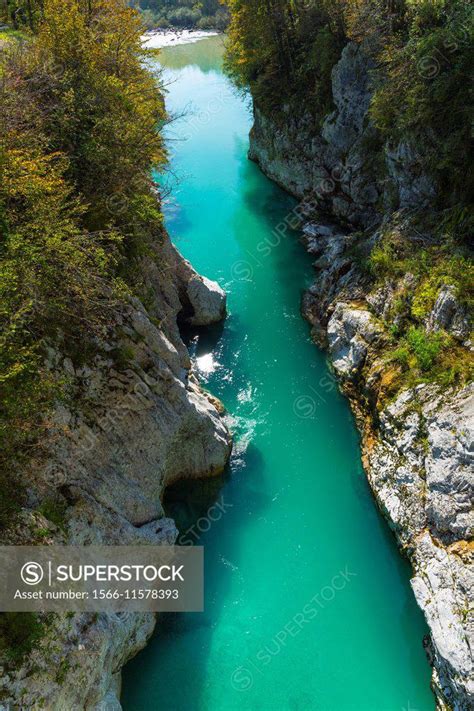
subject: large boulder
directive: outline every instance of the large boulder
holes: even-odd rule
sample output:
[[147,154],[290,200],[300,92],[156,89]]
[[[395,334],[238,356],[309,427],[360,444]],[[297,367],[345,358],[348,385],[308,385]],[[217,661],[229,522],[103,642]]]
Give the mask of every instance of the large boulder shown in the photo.
[[327,326],[327,337],[332,362],[337,373],[346,378],[353,378],[360,372],[366,357],[369,345],[380,335],[381,330],[372,315],[366,310],[356,308],[348,304],[338,302]]
[[448,332],[454,337],[462,341],[468,338],[470,329],[465,310],[457,300],[454,286],[450,285],[443,285],[439,293],[433,308],[428,318],[428,322],[427,327],[429,331],[436,331],[442,329]]
[[187,289],[187,293],[193,314],[186,319],[190,324],[203,326],[212,324],[220,321],[225,317],[226,311],[226,293],[217,283],[199,275],[197,275],[188,282]]
[[183,307],[179,315],[181,320],[196,326],[206,326],[223,320],[226,314],[226,293],[218,283],[198,274],[190,263],[173,247],[175,256],[177,284],[181,301]]

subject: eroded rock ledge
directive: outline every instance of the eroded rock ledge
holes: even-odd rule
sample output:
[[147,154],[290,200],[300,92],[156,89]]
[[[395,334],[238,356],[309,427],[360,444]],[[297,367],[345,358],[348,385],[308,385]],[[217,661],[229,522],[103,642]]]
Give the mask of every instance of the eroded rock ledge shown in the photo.
[[[264,173],[303,202],[299,213],[308,215],[304,231],[305,246],[314,259],[316,280],[303,299],[302,312],[311,325],[314,342],[328,350],[330,361],[353,408],[362,436],[363,461],[375,498],[413,567],[412,587],[430,628],[429,657],[433,667],[432,685],[439,709],[466,711],[474,707],[474,670],[472,653],[474,580],[473,515],[474,386],[455,387],[424,383],[403,389],[393,398],[387,397],[391,375],[385,356],[390,328],[397,325],[400,294],[411,294],[416,280],[410,272],[374,285],[361,265],[396,213],[402,216],[428,208],[435,191],[432,179],[422,172],[416,150],[406,142],[395,146],[381,144],[368,117],[373,66],[362,45],[348,43],[332,73],[332,86],[335,109],[318,129],[308,114],[288,111],[276,121],[255,108],[249,156],[258,163]],[[459,351],[472,349],[466,313],[449,284],[442,285],[424,326],[428,332],[441,329],[456,341]]]
[[[99,352],[89,364],[76,368],[56,350],[49,350],[49,367],[69,380],[67,404],[59,405],[53,415],[47,445],[47,456],[33,464],[24,477],[28,487],[29,507],[25,508],[16,527],[9,534],[9,543],[37,542],[38,530],[47,531],[44,543],[65,542],[81,545],[96,544],[174,544],[178,534],[173,520],[165,517],[161,501],[165,488],[177,479],[206,477],[222,472],[231,451],[231,438],[213,399],[200,388],[190,370],[189,355],[179,334],[178,319],[204,325],[221,319],[225,313],[225,294],[217,284],[199,276],[164,236],[159,246],[157,259],[143,264],[143,280],[149,296],[146,309],[136,297],[118,307],[106,341],[100,344]],[[156,622],[153,614],[108,614],[63,616],[48,628],[44,639],[20,670],[3,669],[1,703],[27,709],[110,711],[119,708],[120,670],[127,660],[145,646]],[[65,513],[61,528],[38,512],[42,502],[51,502]]]

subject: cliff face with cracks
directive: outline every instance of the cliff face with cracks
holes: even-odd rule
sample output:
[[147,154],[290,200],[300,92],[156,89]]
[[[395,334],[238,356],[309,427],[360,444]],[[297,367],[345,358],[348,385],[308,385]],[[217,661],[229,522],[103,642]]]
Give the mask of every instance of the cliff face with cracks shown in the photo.
[[[307,113],[295,114],[283,106],[283,117],[276,121],[255,107],[249,157],[272,179],[302,201],[301,212],[307,215],[303,243],[315,260],[316,280],[303,299],[303,313],[311,325],[314,342],[328,349],[330,361],[353,407],[362,436],[363,461],[374,495],[413,568],[412,587],[431,631],[427,650],[433,669],[432,684],[439,708],[466,711],[474,706],[474,671],[472,655],[473,624],[473,566],[472,530],[474,386],[428,383],[403,388],[389,397],[394,374],[385,357],[393,329],[413,299],[418,277],[408,272],[374,282],[360,265],[398,212],[396,229],[405,235],[410,233],[409,214],[429,207],[435,191],[433,180],[421,170],[420,156],[408,141],[393,145],[382,143],[367,114],[371,96],[371,61],[361,45],[348,43],[332,72],[332,90],[335,109],[318,128]],[[424,320],[427,333],[448,333],[458,352],[467,357],[472,349],[467,312],[450,283],[440,285]],[[421,249],[433,240],[429,234],[413,233],[413,243]]]
[[[178,534],[173,520],[166,517],[161,502],[166,486],[179,479],[213,476],[222,472],[231,450],[231,439],[222,419],[220,403],[202,390],[191,370],[189,355],[179,333],[179,320],[203,326],[225,317],[225,294],[217,284],[198,275],[173,247],[165,235],[157,248],[157,258],[143,263],[143,278],[148,296],[147,308],[135,297],[118,307],[107,338],[92,362],[77,368],[56,350],[49,350],[48,367],[68,380],[66,404],[58,405],[53,413],[41,461],[33,462],[24,476],[29,501],[5,542],[16,544],[37,543],[39,530],[45,543],[157,545],[173,544]],[[108,614],[60,616],[46,628],[41,642],[18,670],[3,665],[0,708],[119,710],[120,671],[125,662],[145,645],[156,623],[154,615],[137,613]],[[52,502],[63,518],[61,525],[48,519],[48,507],[41,507],[42,502]]]

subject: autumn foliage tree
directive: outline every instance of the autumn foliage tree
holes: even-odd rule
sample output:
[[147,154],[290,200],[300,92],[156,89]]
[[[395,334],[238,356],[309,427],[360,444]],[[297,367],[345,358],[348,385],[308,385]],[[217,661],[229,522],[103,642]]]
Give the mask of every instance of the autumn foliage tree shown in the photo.
[[19,488],[14,482],[16,465],[36,450],[50,405],[61,393],[61,383],[45,365],[45,353],[53,346],[77,361],[87,356],[107,330],[114,305],[139,286],[132,278],[130,264],[161,238],[162,217],[150,170],[163,164],[166,155],[158,128],[164,117],[164,104],[155,79],[144,67],[140,38],[141,26],[136,14],[122,0],[46,0],[34,9],[37,25],[24,42],[9,45],[2,54],[0,72],[0,392],[2,403],[0,419],[0,484],[4,493],[0,515],[0,524],[6,524],[18,501]]

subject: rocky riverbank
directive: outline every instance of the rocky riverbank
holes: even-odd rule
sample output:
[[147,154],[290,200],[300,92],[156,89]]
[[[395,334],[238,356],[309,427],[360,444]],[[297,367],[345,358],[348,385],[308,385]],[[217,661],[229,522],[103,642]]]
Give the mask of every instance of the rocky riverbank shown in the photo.
[[[255,107],[250,156],[268,176],[302,201],[301,209],[307,220],[304,230],[305,247],[315,259],[316,280],[304,297],[302,309],[317,344],[327,348],[332,366],[351,402],[361,431],[363,461],[374,495],[413,568],[412,588],[431,630],[427,649],[433,668],[432,684],[439,708],[466,711],[474,705],[474,671],[471,646],[473,637],[472,457],[474,390],[467,376],[457,380],[435,372],[428,374],[436,347],[444,338],[454,356],[453,372],[459,373],[472,359],[469,316],[455,281],[437,260],[431,270],[441,275],[433,285],[417,265],[417,254],[439,254],[435,235],[414,225],[411,216],[427,210],[437,188],[430,176],[421,170],[419,157],[410,143],[382,144],[368,116],[373,64],[363,45],[348,43],[332,72],[332,90],[335,109],[318,128],[309,114],[296,115],[285,108],[276,121]],[[419,357],[423,377],[410,379],[410,363]],[[397,265],[397,255],[404,250],[408,257]]]
[[[174,521],[165,516],[161,502],[166,486],[179,479],[209,477],[223,472],[232,444],[217,401],[202,390],[190,369],[190,358],[178,331],[180,321],[202,326],[221,320],[225,314],[225,292],[216,284],[198,275],[163,235],[157,243],[156,258],[143,261],[143,279],[149,296],[146,307],[136,297],[124,302],[115,312],[114,322],[110,324],[107,342],[99,344],[99,355],[79,368],[57,351],[49,351],[49,369],[63,374],[68,383],[67,403],[56,407],[41,461],[33,462],[23,477],[28,487],[28,504],[5,542],[19,544],[42,543],[172,545],[178,536]],[[156,623],[153,614],[100,614],[63,615],[46,625],[40,642],[19,669],[3,664],[0,708],[85,709],[92,711],[119,709],[120,668],[145,645]]]

